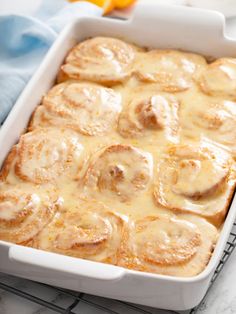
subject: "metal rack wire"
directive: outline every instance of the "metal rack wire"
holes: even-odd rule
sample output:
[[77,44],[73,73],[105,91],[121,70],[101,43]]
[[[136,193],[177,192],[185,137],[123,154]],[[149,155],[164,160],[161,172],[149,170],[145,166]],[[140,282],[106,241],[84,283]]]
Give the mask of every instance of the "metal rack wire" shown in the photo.
[[[112,314],[132,314],[136,313],[147,314],[151,314],[160,313],[155,309],[120,301],[101,298],[82,293],[77,293],[73,291],[63,289],[27,280],[19,279],[19,280],[32,285],[36,285],[40,290],[49,289],[53,291],[61,299],[67,300],[67,304],[59,305],[54,301],[48,301],[46,297],[39,296],[27,291],[20,285],[13,286],[11,283],[4,283],[4,279],[0,281],[0,289],[4,290],[15,295],[37,304],[45,308],[47,308],[57,313],[66,314],[83,314],[85,310],[85,306],[90,307],[90,313],[94,313],[96,309],[96,313],[105,314],[105,313]],[[222,257],[213,276],[207,292],[202,302],[204,302],[210,289],[218,277],[218,276],[232,253],[236,245],[236,223],[235,221]],[[188,312],[190,314],[196,314],[202,303]],[[173,311],[162,311],[162,313],[170,314],[177,313]],[[7,274],[8,279],[14,276],[8,276]]]

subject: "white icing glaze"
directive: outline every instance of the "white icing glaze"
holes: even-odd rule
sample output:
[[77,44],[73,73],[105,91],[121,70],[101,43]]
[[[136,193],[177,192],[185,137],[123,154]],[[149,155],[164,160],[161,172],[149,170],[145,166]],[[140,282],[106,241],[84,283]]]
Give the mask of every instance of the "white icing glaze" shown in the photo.
[[[118,40],[100,37],[83,42],[71,51],[62,70],[65,79],[73,78],[53,87],[43,99],[42,105],[38,107],[30,124],[31,132],[23,135],[8,157],[1,173],[0,193],[8,193],[13,188],[19,190],[15,206],[8,198],[0,203],[0,239],[6,239],[1,230],[11,233],[11,227],[4,228],[10,220],[33,206],[36,212],[41,208],[54,208],[51,215],[47,215],[40,230],[41,216],[27,214],[36,229],[23,229],[19,218],[15,226],[20,230],[26,230],[23,238],[16,240],[8,236],[9,241],[30,245],[50,251],[119,265],[134,269],[177,276],[193,276],[202,271],[208,262],[218,234],[217,230],[224,220],[235,185],[234,159],[235,145],[234,59],[221,59],[209,65],[202,56],[170,50],[156,50],[148,52]],[[61,200],[58,212],[54,205],[59,196]],[[31,195],[31,201],[25,204],[25,195]],[[39,197],[40,201],[32,200],[32,195]],[[107,88],[97,83],[112,86]]]

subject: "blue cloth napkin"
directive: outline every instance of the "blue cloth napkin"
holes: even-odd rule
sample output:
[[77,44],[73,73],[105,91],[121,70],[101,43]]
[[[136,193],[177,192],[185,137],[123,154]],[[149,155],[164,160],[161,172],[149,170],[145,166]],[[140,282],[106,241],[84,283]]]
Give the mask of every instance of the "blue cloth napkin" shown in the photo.
[[43,22],[37,18],[15,15],[0,15],[0,124],[4,121],[27,82],[33,74],[60,31],[66,24],[76,17],[87,15],[101,15],[101,9],[89,3],[84,2],[78,3],[70,3],[63,8],[55,15],[49,19]]

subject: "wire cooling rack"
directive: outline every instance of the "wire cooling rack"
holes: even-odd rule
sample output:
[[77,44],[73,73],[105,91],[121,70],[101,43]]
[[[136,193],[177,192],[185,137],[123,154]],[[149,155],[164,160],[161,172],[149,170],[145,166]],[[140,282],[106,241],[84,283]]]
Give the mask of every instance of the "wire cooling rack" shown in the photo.
[[[2,274],[0,281],[0,289],[3,290],[41,306],[42,308],[46,308],[57,313],[66,314],[82,314],[86,313],[93,314],[133,314],[137,313],[146,314],[172,314],[177,312],[165,310],[158,311],[157,309],[150,308],[125,302],[97,297],[82,293],[76,293],[76,292],[55,287],[44,284],[34,282],[29,280],[21,279],[11,276]],[[236,245],[236,223],[235,221],[222,257],[212,278],[210,285],[206,294],[202,301],[203,303],[210,289],[214,283],[233,251]],[[201,304],[187,312],[190,314],[196,314],[202,303]],[[54,300],[48,300],[49,291],[55,295]]]

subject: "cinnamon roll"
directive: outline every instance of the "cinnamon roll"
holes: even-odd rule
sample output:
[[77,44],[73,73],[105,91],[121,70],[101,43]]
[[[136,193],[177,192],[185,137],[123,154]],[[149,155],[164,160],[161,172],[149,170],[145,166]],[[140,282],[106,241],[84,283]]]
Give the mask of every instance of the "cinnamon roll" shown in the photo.
[[48,126],[52,125],[57,126],[61,126],[73,129],[85,135],[102,135],[107,133],[116,127],[119,114],[121,110],[121,99],[120,95],[109,88],[106,88],[95,84],[89,83],[68,82],[57,85],[50,90],[43,100],[43,106],[38,107],[34,115],[30,128],[33,129],[38,126]]
[[119,120],[118,129],[120,133],[123,137],[138,137],[144,135],[151,136],[150,131],[156,136],[160,132],[164,133],[167,139],[172,138],[177,136],[178,128],[178,114],[179,104],[177,100],[173,97],[165,95],[159,94],[152,94],[154,95],[142,96],[136,97],[135,99],[130,101],[127,107],[123,111],[120,116]]
[[32,239],[43,229],[45,225],[49,223],[62,203],[62,199],[58,198],[57,200],[51,201],[48,197],[44,196],[43,199],[38,193],[24,192],[19,189],[12,188],[5,191],[0,191],[0,240],[12,242],[19,244],[25,244]]
[[197,81],[202,91],[206,94],[214,96],[227,96],[236,97],[236,59],[230,58],[222,58],[218,59],[210,64],[208,66],[198,77]]
[[105,88],[95,84],[89,83],[68,82],[57,85],[50,90],[43,100],[43,106],[38,107],[31,123],[31,129],[38,126],[49,126],[47,125],[61,126],[73,129],[85,135],[102,135],[107,133],[116,127],[119,114],[121,110],[121,96],[110,88]]
[[133,229],[130,234],[129,238],[123,246],[120,252],[118,264],[128,268],[143,271],[175,276],[194,276],[201,272],[207,264],[211,255],[212,250],[217,238],[217,231],[215,227],[201,218],[197,217],[189,217],[188,220],[163,216],[148,216],[136,221]]
[[219,143],[223,145],[236,157],[236,102],[232,101],[225,100],[221,100],[217,102],[203,102],[201,106],[187,106],[185,114],[187,118],[183,120],[182,125],[183,134],[195,138],[203,135],[214,141]]
[[128,145],[117,144],[107,147],[101,151],[99,151],[97,155],[92,157],[85,176],[85,186],[89,189],[92,194],[97,191],[105,195],[115,197],[124,202],[128,201],[141,192],[146,190],[152,178],[152,158],[150,154]]
[[19,143],[13,148],[13,152],[9,156],[5,163],[2,173],[7,177],[11,169],[17,177],[24,181],[39,184],[55,181],[61,175],[71,171],[71,176],[78,171],[78,167],[81,166],[81,155],[83,150],[83,146],[79,142],[77,134],[70,130],[49,128],[50,129],[37,129],[21,136]]
[[121,216],[108,210],[103,204],[92,200],[84,200],[82,199],[78,201],[76,208],[67,210],[56,216],[52,222],[35,238],[33,245],[37,248],[66,255],[88,259],[101,262],[111,263],[115,264],[117,261],[117,255],[119,251],[121,243],[126,233],[126,222]]
[[91,39],[86,40],[74,47],[67,57],[66,62],[61,68],[61,71],[58,77],[59,81],[64,80],[67,78],[87,80],[111,85],[123,81],[130,76],[137,48],[118,39],[105,37],[96,37]]
[[193,76],[197,74],[199,70],[206,66],[206,60],[202,57],[198,55],[171,50],[152,50],[146,53],[139,53],[137,57],[133,72],[140,81],[147,82],[152,82],[156,83],[160,86],[161,90],[172,93],[184,91],[190,88],[192,84],[193,80]]
[[205,146],[205,147],[185,145],[169,147],[168,154],[158,165],[157,177],[154,192],[154,197],[158,204],[175,211],[194,213],[204,217],[208,219],[216,225],[220,225],[224,218],[228,207],[228,203],[232,194],[235,183],[235,173],[231,169],[232,161],[226,153],[216,147]]

